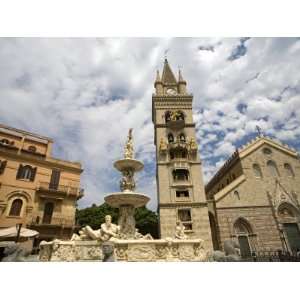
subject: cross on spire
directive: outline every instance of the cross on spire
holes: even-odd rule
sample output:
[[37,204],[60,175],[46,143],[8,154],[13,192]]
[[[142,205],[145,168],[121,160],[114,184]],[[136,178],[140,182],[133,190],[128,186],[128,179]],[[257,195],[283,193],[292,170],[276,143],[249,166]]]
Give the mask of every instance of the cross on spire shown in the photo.
[[164,52],[164,57],[166,61],[167,59],[167,54],[169,51],[169,49],[166,49]]

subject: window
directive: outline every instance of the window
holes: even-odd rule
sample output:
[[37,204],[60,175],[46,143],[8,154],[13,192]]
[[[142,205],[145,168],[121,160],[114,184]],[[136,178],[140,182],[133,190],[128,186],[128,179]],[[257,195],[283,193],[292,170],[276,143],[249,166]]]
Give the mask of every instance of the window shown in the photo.
[[241,256],[244,257],[249,257],[251,256],[252,248],[254,248],[252,244],[254,242],[250,240],[250,235],[253,235],[253,232],[251,226],[246,220],[242,219],[239,219],[235,222],[234,227],[234,231],[237,236],[237,237],[240,247]]
[[5,145],[9,145],[10,143],[8,139],[2,139],[0,142]]
[[235,180],[236,178],[235,174],[232,174],[232,179]]
[[275,162],[270,160],[270,161],[267,162],[267,165],[270,175],[274,177],[279,176],[278,170]]
[[236,200],[240,200],[240,196],[238,191],[234,191],[233,196],[234,194],[234,199]]
[[268,155],[272,154],[272,153],[271,149],[267,148],[263,148],[263,150],[262,150],[264,154]]
[[182,132],[179,136],[178,134],[178,138],[177,138],[179,142],[186,142],[186,138],[184,134]]
[[230,182],[228,178],[227,179],[226,183],[227,181],[227,186]]
[[12,203],[9,214],[9,216],[20,216],[23,203],[24,202],[20,199],[15,199]]
[[53,169],[52,171],[49,187],[50,189],[57,190],[59,185],[60,177],[60,170],[56,169]]
[[51,224],[52,217],[54,209],[54,204],[51,202],[47,202],[45,205],[44,209],[44,213],[42,223],[45,224]]
[[253,170],[255,177],[260,178],[262,178],[262,173],[259,165],[257,164],[253,164]]
[[165,122],[168,123],[171,119],[171,112],[169,111],[168,110],[165,114]]
[[286,163],[285,162],[284,167],[285,171],[287,176],[290,177],[294,177],[294,173],[292,168],[290,164]]
[[7,161],[0,161],[0,175],[3,174],[7,163]]
[[32,181],[34,181],[35,176],[37,168],[34,168],[29,165],[26,165],[24,166],[21,164],[17,173],[16,179],[26,179]]
[[178,212],[178,218],[184,226],[185,228],[185,230],[192,230],[192,225],[191,210],[189,209],[179,209]]
[[36,152],[37,148],[35,146],[31,145],[28,147],[28,151],[32,152]]
[[179,147],[171,149],[170,150],[170,158],[171,160],[176,159],[183,159],[187,158],[187,153],[188,155],[187,149]]
[[172,171],[174,181],[188,181],[189,179],[189,171],[185,169],[175,169],[174,171],[173,169],[173,173]]
[[172,133],[169,133],[168,136],[168,141],[169,143],[173,143],[174,141],[174,137]]
[[183,112],[180,111],[176,111],[176,120],[184,120],[184,116]]
[[180,191],[176,191],[176,197],[180,197],[178,198],[185,197],[189,197],[189,191],[187,190],[178,190]]

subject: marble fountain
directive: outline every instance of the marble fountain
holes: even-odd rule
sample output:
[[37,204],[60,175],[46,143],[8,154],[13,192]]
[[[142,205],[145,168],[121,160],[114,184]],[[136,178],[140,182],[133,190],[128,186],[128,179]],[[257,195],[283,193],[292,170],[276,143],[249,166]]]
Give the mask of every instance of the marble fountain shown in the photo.
[[98,230],[94,230],[89,226],[85,226],[79,231],[79,235],[74,234],[70,241],[58,240],[54,240],[50,242],[41,242],[40,246],[39,261],[102,261],[104,256],[103,249],[104,243],[109,243],[114,255],[114,261],[208,261],[209,252],[204,249],[204,241],[200,239],[187,239],[184,233],[184,227],[180,224],[174,224],[174,236],[163,239],[153,239],[150,234],[143,235],[136,230],[134,214],[135,209],[146,205],[150,199],[147,195],[135,192],[136,184],[134,178],[134,174],[142,170],[144,166],[141,161],[134,159],[132,129],[130,129],[124,151],[124,158],[116,161],[113,166],[122,173],[122,177],[120,181],[120,192],[107,195],[104,199],[106,203],[119,209],[119,214],[118,225],[112,223],[109,215],[105,216],[105,221]]

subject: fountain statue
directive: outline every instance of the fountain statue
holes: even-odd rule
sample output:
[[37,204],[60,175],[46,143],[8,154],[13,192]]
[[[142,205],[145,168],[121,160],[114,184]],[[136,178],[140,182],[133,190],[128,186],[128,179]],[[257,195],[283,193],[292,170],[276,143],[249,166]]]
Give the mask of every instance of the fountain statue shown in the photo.
[[149,233],[144,235],[140,233],[136,227],[134,215],[135,209],[146,205],[151,198],[141,193],[135,192],[136,184],[134,178],[135,173],[143,170],[143,163],[134,158],[133,138],[132,131],[130,128],[124,150],[124,158],[118,160],[114,162],[114,166],[122,175],[120,182],[120,192],[113,193],[104,197],[105,202],[111,206],[119,209],[119,215],[118,224],[113,224],[110,215],[105,216],[105,221],[98,230],[94,230],[88,225],[84,227],[68,241],[55,240],[48,242],[44,241],[40,243],[40,253],[39,260],[44,261],[89,261],[93,260],[102,261],[203,261],[207,260],[208,252],[205,248],[205,244],[203,240],[199,239],[189,239],[185,232],[185,227],[181,222],[177,222],[174,226],[175,232],[174,236],[163,239],[154,239]]
[[120,181],[120,188],[121,192],[115,193],[109,195],[104,198],[105,202],[109,204],[111,207],[115,207],[119,208],[119,217],[118,224],[120,228],[120,239],[134,239],[136,233],[134,213],[135,212],[135,208],[145,206],[150,199],[149,197],[143,194],[134,192],[136,185],[134,178],[135,171],[136,172],[143,170],[143,164],[141,161],[134,159],[133,141],[132,132],[132,128],[129,131],[124,153],[124,158],[115,162],[114,165],[115,168],[122,173],[122,177]]

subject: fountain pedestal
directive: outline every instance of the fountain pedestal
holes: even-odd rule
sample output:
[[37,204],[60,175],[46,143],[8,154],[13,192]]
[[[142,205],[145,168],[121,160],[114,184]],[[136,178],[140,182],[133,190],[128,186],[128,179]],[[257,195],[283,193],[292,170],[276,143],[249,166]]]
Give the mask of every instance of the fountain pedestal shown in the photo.
[[132,156],[126,157],[125,154],[125,158],[117,161],[113,164],[115,168],[122,173],[122,177],[120,181],[120,186],[121,192],[111,194],[105,197],[104,199],[106,203],[113,207],[119,208],[119,217],[118,224],[120,227],[120,239],[134,239],[136,231],[134,213],[135,215],[135,208],[141,207],[146,205],[150,198],[146,195],[134,192],[136,185],[134,178],[135,172],[141,171],[143,168],[143,162],[133,159]]

